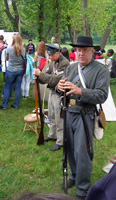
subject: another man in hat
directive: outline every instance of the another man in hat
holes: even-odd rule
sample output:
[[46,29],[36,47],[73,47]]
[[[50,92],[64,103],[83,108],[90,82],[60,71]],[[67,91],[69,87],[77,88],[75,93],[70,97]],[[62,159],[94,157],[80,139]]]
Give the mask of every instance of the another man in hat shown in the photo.
[[44,138],[44,141],[47,142],[52,140],[56,140],[56,144],[52,147],[50,149],[51,151],[55,151],[60,149],[60,148],[63,144],[63,120],[64,119],[60,118],[60,98],[55,92],[55,87],[59,81],[62,77],[64,73],[64,69],[69,65],[69,61],[63,56],[59,53],[60,49],[59,45],[55,43],[56,44],[46,44],[47,50],[47,52],[51,61],[46,72],[40,72],[40,70],[38,69],[34,69],[34,73],[33,74],[35,79],[38,75],[40,83],[45,84],[47,83],[49,85],[46,87],[50,88],[49,94],[48,105],[48,116],[50,123],[50,127],[48,137]]
[[[102,64],[94,60],[93,57],[94,50],[93,45],[93,41],[91,37],[86,37],[82,36],[77,38],[77,45],[71,45],[77,48],[78,59],[78,63],[71,64],[66,70],[65,76],[59,82],[56,88],[56,92],[63,95],[63,94],[66,89],[67,101],[66,119],[67,121],[67,151],[68,161],[70,166],[70,170],[69,179],[67,183],[68,188],[71,188],[74,184],[76,187],[76,194],[78,200],[85,200],[90,185],[90,181],[92,169],[93,151],[93,141],[94,125],[95,111],[94,107],[96,104],[100,104],[104,103],[107,98],[108,94],[109,78],[109,73],[107,68]],[[78,74],[80,70],[81,75]]]

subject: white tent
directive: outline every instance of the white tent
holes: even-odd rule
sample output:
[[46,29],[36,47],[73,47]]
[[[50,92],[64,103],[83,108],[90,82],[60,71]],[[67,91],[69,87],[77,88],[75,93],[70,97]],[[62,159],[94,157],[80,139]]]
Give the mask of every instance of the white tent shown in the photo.
[[[103,110],[105,114],[106,120],[107,121],[116,121],[116,110],[115,106],[111,92],[110,88],[109,87],[109,92],[108,97],[104,104],[102,104]],[[105,64],[105,59],[97,59],[97,61],[103,64]]]
[[9,46],[12,42],[12,37],[14,33],[19,33],[17,32],[4,32],[4,30],[0,30],[0,35],[3,35],[4,36],[4,40],[6,40]]
[[105,103],[102,104],[103,110],[105,114],[106,120],[107,121],[116,121],[116,109],[113,99],[110,88],[109,87],[109,92],[107,100],[106,99]]

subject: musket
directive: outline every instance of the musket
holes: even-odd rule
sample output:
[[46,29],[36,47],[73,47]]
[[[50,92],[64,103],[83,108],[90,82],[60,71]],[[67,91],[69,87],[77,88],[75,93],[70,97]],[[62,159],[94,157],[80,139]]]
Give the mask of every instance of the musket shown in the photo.
[[[66,125],[66,108],[67,110],[66,105],[66,91],[65,89],[64,95],[62,108],[63,110],[63,117],[64,121],[63,130],[63,157],[62,161],[63,167],[63,183],[64,193],[67,194],[68,194],[67,185],[67,140]],[[60,48],[60,39],[59,41],[59,46]],[[60,53],[60,49],[59,48],[59,53]]]
[[63,106],[63,116],[64,122],[63,137],[63,160],[62,158],[63,166],[63,185],[64,193],[67,194],[68,194],[67,185],[67,140],[66,125],[66,108],[67,110],[66,105],[66,91],[65,89],[64,96],[63,101],[64,99]]
[[[36,80],[35,78],[35,95],[36,109],[36,115],[38,120],[38,112],[37,99],[38,96],[39,107],[40,109],[40,114],[41,128],[39,135],[38,142],[37,140],[37,145],[41,145],[44,144],[44,133],[43,135],[44,122],[42,108],[41,100],[40,89],[38,76]],[[37,90],[37,94],[36,92]]]

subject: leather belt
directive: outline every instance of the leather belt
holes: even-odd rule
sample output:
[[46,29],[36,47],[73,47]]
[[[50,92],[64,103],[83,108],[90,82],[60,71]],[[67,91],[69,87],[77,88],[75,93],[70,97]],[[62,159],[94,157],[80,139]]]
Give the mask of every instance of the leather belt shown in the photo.
[[68,105],[69,107],[74,106],[78,106],[78,110],[81,111],[82,109],[84,114],[85,112],[85,114],[90,111],[92,110],[96,110],[94,109],[94,105],[85,103],[77,102],[76,99],[69,99],[68,103],[70,104]]

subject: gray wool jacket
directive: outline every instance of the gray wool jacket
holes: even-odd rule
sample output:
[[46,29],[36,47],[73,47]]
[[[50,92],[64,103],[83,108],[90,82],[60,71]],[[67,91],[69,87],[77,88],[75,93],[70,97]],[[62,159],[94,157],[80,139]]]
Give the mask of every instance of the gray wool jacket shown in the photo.
[[[80,80],[79,80],[74,84],[77,86],[82,89],[82,91],[81,96],[80,96],[73,94],[67,96],[67,103],[71,102],[70,101],[70,99],[75,99],[76,101],[76,105],[72,105],[68,104],[68,108],[69,112],[78,112],[78,107],[81,103],[84,105],[89,106],[97,104],[101,104],[105,102],[107,98],[108,94],[109,83],[110,77],[109,72],[105,65],[104,65],[99,62],[92,59],[92,61],[85,67],[94,66],[84,75],[86,82],[86,88],[83,88],[83,87]],[[71,64],[71,65],[67,67],[65,75],[61,78],[64,79],[66,76],[68,79],[68,81],[72,82],[75,77],[78,73],[78,61],[77,63]],[[56,86],[56,92],[59,93],[59,92]]]

